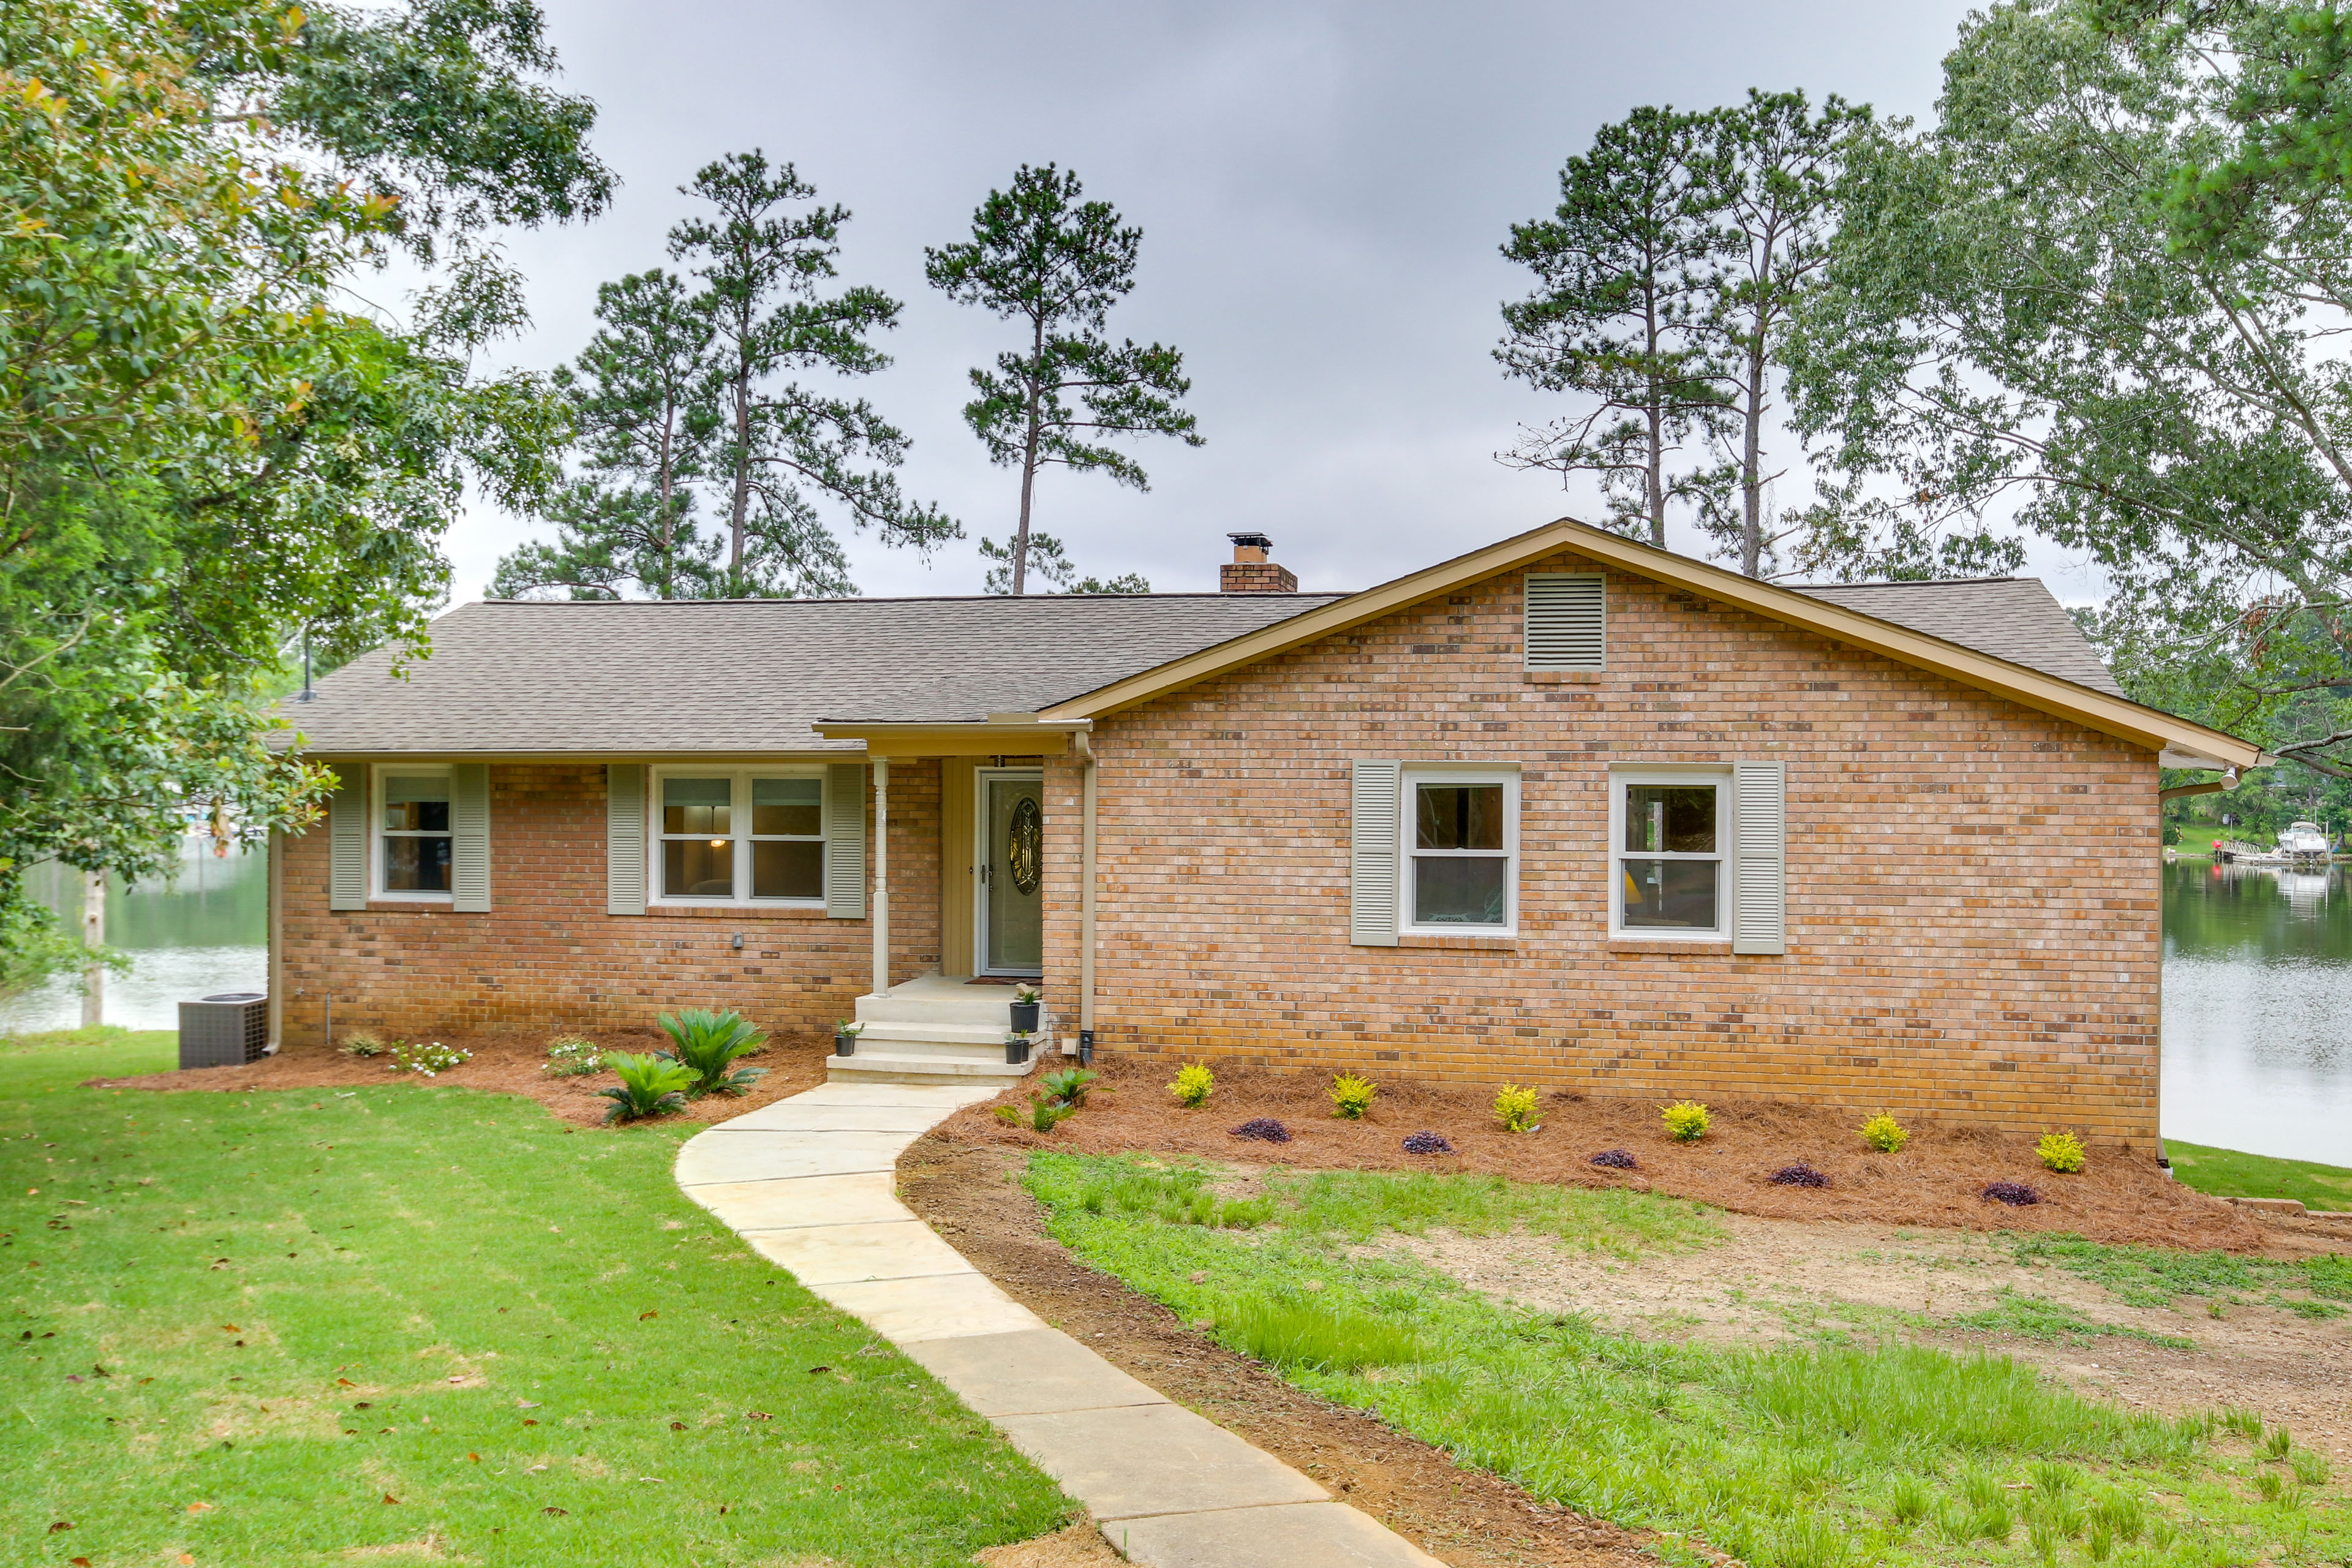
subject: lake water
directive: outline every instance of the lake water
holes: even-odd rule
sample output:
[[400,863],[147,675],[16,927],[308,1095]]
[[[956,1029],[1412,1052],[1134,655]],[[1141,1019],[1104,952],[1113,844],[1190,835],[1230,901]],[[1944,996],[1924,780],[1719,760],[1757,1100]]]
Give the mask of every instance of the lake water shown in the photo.
[[[2185,1142],[2352,1165],[2352,865],[2310,874],[2184,859],[2164,868],[2163,1132]],[[109,890],[108,938],[134,955],[134,971],[106,980],[106,1021],[140,1028],[176,1028],[176,1003],[212,993],[266,988],[267,860],[260,850],[215,859],[202,841],[192,841],[175,882]],[[79,1023],[81,998],[70,982],[61,982],[0,1010],[0,1029],[66,1028]],[[78,913],[78,886],[57,876],[42,889],[61,914]]]
[[2306,872],[2183,859],[2164,868],[2165,951],[2162,1036],[2162,1131],[2170,1139],[2352,1166],[2352,865]]
[[[177,1029],[177,1003],[220,992],[267,988],[267,851],[259,848],[215,859],[207,842],[191,839],[173,882],[109,887],[106,940],[133,957],[131,973],[109,973],[104,981],[105,1022],[142,1029]],[[72,1028],[79,1024],[82,999],[75,981],[66,978],[0,1007],[0,1029]],[[37,870],[35,891],[69,921],[79,919],[79,876],[46,866]]]

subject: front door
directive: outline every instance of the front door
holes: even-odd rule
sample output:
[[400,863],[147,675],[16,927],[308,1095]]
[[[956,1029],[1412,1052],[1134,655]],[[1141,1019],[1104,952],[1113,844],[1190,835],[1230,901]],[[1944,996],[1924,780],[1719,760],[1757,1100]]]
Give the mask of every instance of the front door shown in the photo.
[[980,881],[977,890],[977,973],[1032,976],[1042,974],[1042,774],[1035,771],[976,769]]

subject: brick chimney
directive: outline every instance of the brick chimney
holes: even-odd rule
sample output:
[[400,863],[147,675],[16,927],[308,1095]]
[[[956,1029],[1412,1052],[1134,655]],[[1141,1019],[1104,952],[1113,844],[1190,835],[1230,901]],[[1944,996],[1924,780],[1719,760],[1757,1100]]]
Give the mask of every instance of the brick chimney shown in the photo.
[[1233,562],[1221,566],[1221,593],[1274,593],[1295,594],[1299,590],[1295,574],[1270,560],[1271,539],[1264,532],[1247,531],[1228,534],[1234,547]]

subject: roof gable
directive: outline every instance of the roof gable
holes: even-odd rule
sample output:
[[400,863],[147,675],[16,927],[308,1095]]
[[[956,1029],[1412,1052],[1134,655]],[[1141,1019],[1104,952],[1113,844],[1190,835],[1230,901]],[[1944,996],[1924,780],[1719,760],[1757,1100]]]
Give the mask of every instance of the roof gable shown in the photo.
[[[1351,595],[1038,711],[1047,722],[1091,720],[1349,629],[1462,586],[1567,552],[1751,611],[1760,616],[1856,647],[2157,751],[2172,767],[2250,767],[2262,760],[2258,746],[2127,699],[2105,672],[2070,618],[2037,582],[2024,594],[2021,580],[2000,580],[2011,616],[2023,612],[2022,633],[2008,627],[1992,597],[1951,600],[1939,610],[1912,584],[1855,584],[1805,591],[1761,582],[1567,519]],[[1998,654],[1873,613],[1848,599],[1939,617],[1946,630],[2001,643]],[[2027,664],[2019,655],[2054,654],[2080,680]],[[2072,647],[2051,616],[2074,635]]]

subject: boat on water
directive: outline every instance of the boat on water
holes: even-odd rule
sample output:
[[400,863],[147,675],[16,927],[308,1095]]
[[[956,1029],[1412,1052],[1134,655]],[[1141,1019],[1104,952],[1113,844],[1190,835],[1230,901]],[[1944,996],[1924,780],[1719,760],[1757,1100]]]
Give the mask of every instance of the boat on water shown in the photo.
[[2323,830],[2314,822],[2298,820],[2292,823],[2279,835],[2278,854],[2292,858],[2326,858],[2330,851],[2328,840]]

